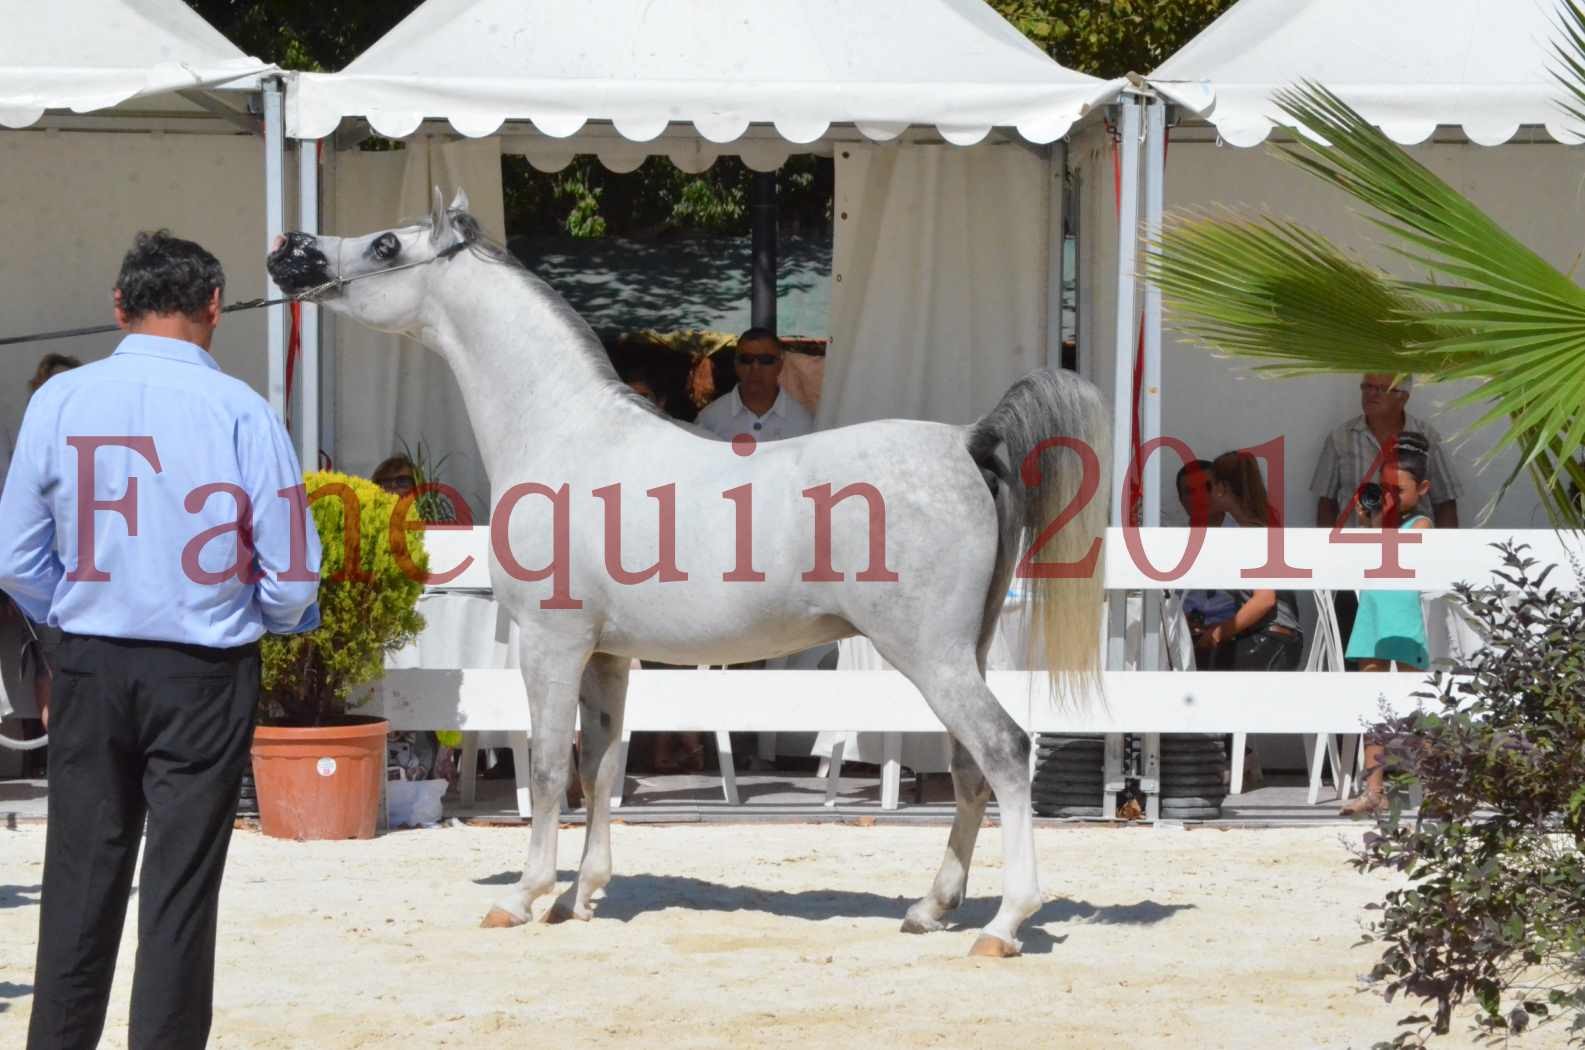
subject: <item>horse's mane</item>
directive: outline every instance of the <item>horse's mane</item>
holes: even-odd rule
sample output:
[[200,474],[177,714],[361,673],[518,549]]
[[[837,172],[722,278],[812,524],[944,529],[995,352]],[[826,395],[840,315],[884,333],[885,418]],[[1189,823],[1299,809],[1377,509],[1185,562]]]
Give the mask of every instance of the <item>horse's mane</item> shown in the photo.
[[[476,218],[466,211],[452,210],[449,215],[469,254],[482,261],[504,267],[545,301],[551,313],[578,337],[575,341],[575,348],[591,361],[612,395],[635,404],[664,419],[672,420],[651,402],[622,381],[598,337],[586,321],[559,292],[532,272],[507,248],[487,235]],[[429,225],[430,219],[421,224]]]

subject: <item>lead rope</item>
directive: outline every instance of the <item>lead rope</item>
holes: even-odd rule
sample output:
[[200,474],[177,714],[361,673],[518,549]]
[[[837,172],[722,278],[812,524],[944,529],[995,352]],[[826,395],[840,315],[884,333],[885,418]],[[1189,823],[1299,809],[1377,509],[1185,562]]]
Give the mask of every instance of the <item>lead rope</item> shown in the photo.
[[[468,246],[472,242],[462,240],[438,253],[432,259],[400,265],[347,278],[336,278],[293,295],[274,298],[258,298],[240,301],[223,307],[222,314],[268,307],[302,301],[314,301],[320,295],[360,280],[392,273],[450,259]],[[119,325],[109,324],[26,334],[20,336],[0,337],[0,347],[48,341],[119,331]],[[338,271],[342,247],[338,245]]]

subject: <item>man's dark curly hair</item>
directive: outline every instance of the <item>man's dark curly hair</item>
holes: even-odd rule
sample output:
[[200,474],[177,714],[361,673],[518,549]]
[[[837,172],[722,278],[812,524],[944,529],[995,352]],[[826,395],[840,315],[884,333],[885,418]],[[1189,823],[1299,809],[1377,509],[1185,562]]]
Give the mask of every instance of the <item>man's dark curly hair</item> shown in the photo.
[[121,307],[130,322],[149,314],[182,314],[195,318],[204,311],[216,289],[224,295],[225,277],[222,266],[213,255],[195,242],[174,237],[169,230],[162,229],[154,232],[138,232],[132,248],[125,255],[115,287],[121,293]]

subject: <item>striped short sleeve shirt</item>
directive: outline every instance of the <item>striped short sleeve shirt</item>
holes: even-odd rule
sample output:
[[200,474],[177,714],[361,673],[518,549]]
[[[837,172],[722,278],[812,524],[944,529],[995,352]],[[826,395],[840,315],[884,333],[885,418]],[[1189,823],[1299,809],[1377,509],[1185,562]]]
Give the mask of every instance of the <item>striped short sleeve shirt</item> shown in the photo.
[[[1331,432],[1323,444],[1310,487],[1315,497],[1330,499],[1341,508],[1347,508],[1360,484],[1380,478],[1371,476],[1371,469],[1381,455],[1381,446],[1363,416],[1358,416]],[[1406,412],[1404,430],[1424,434],[1429,444],[1429,500],[1432,507],[1459,498],[1461,488],[1446,456],[1440,436],[1432,424]]]

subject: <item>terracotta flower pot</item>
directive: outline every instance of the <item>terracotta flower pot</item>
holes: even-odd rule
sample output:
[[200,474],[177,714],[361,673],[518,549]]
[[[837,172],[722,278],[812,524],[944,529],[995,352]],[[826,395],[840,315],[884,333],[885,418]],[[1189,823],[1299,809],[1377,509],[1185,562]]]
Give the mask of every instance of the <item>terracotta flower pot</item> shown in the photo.
[[343,724],[313,727],[256,726],[251,755],[262,831],[268,836],[298,840],[367,839],[375,837],[385,768],[388,722],[382,719],[349,717]]

